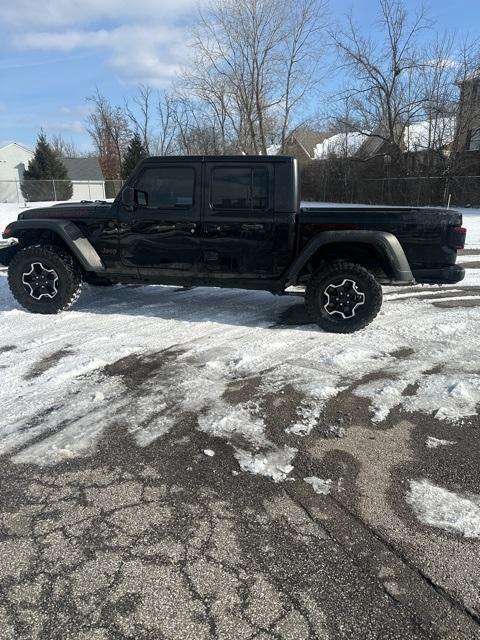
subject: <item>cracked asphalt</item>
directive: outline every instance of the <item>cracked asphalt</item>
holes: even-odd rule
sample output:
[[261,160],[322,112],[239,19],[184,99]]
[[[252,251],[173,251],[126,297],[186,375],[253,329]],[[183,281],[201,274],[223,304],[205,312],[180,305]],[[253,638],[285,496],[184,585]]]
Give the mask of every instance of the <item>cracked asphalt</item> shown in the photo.
[[[287,640],[353,638],[361,639],[480,638],[478,619],[478,543],[461,542],[453,535],[423,531],[408,513],[400,513],[394,492],[385,492],[393,469],[401,478],[429,463],[428,454],[414,455],[430,419],[394,416],[388,424],[371,428],[367,404],[347,391],[330,403],[328,410],[348,431],[342,439],[317,434],[309,435],[296,463],[295,475],[329,473],[337,488],[329,495],[316,495],[308,485],[294,480],[277,485],[262,477],[244,474],[239,481],[229,445],[195,430],[195,414],[182,416],[174,432],[141,449],[121,427],[104,435],[95,455],[44,468],[4,463],[1,470],[0,567],[0,639],[141,639],[274,638]],[[462,455],[479,444],[479,425],[473,422],[464,434],[464,446],[455,449],[456,463],[448,472],[468,479],[473,491],[478,485],[478,463],[470,455],[466,461]],[[277,421],[288,420],[294,400],[287,397],[277,404]],[[239,401],[252,391],[248,384],[235,390],[231,402]],[[451,437],[451,426],[437,425],[443,436]],[[215,457],[204,456],[203,449],[214,446]],[[185,450],[198,451],[193,461]]]
[[[48,466],[14,463],[9,456],[0,457],[0,640],[233,640],[353,640],[480,639],[480,542],[420,524],[403,499],[409,478],[430,476],[470,494],[478,494],[480,435],[478,414],[462,422],[462,428],[424,413],[406,413],[396,407],[382,423],[372,423],[369,399],[353,394],[356,387],[387,375],[384,370],[356,380],[328,402],[316,428],[302,439],[291,476],[281,483],[240,471],[230,442],[197,429],[203,412],[179,408],[174,428],[142,447],[112,409],[109,426],[90,453]],[[127,396],[142,392],[152,400],[152,387],[143,388],[147,379],[167,387],[182,349],[121,357],[103,369],[105,377],[121,378]],[[261,397],[268,438],[280,445],[298,446],[298,438],[285,430],[293,423],[303,396],[287,384],[280,393],[270,392]],[[246,402],[261,390],[262,375],[229,382],[222,400],[232,407]],[[66,344],[30,366],[24,379],[38,379],[70,355]],[[302,305],[292,304],[277,321],[279,328],[307,324]],[[308,476],[330,477],[333,490],[323,496],[302,480]],[[426,449],[425,438],[433,433],[441,439],[456,441],[455,447]],[[461,293],[473,300],[451,300],[451,305],[479,304],[479,287]],[[448,287],[430,297],[433,305],[448,305]],[[401,361],[412,358],[414,351],[406,346],[391,355]],[[414,383],[402,393],[415,395]],[[7,345],[0,352],[8,354],[16,347]],[[39,425],[48,416],[38,415]]]

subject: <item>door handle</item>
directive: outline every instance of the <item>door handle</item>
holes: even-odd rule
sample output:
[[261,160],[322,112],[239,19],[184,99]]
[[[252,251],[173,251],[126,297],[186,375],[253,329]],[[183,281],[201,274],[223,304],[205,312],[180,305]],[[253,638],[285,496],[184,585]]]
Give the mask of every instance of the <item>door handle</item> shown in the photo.
[[264,225],[262,224],[242,224],[241,226],[242,230],[259,230],[259,231],[264,229]]

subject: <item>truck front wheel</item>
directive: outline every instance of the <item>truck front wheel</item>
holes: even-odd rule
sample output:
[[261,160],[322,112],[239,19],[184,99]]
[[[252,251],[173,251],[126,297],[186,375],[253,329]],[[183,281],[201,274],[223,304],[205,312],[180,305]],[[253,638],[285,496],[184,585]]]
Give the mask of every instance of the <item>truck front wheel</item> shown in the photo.
[[362,266],[347,261],[337,260],[324,265],[313,274],[306,287],[305,298],[306,309],[309,317],[323,329],[330,332],[343,333],[350,333],[361,329],[368,325],[376,316],[381,308],[382,300],[382,290],[381,286],[372,274]]
[[82,285],[82,274],[79,267],[71,255],[61,248],[51,245],[36,245],[24,248],[17,252],[8,267],[8,280],[11,291],[16,300],[27,310],[34,313],[49,314],[55,314],[67,309],[75,303],[81,293]]

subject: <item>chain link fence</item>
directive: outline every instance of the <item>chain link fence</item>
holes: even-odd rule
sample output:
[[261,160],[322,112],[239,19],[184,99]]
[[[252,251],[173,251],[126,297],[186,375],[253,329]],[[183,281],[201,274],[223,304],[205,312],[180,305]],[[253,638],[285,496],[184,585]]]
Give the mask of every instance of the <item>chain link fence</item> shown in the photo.
[[368,177],[368,173],[360,176],[346,164],[344,170],[330,171],[328,166],[312,164],[302,174],[302,195],[305,200],[329,202],[376,204],[403,206],[464,206],[480,207],[480,175],[458,176],[411,176],[399,178],[385,177]]
[[62,201],[103,200],[116,197],[123,184],[123,180],[76,181],[72,180],[37,180],[21,181],[17,180],[9,181],[0,179],[0,203],[14,203],[21,204],[33,202]]
[[[351,177],[327,176],[323,175],[308,185],[305,195],[308,200],[331,202],[378,204],[405,206],[464,206],[480,207],[480,176],[420,177],[355,179]],[[99,200],[115,198],[123,184],[122,180],[89,181],[33,180],[26,182],[0,180],[0,203],[14,203],[21,204],[33,202]]]
[[480,206],[480,176],[454,176],[432,177],[416,177],[367,179],[358,182],[355,191],[356,202],[396,205],[415,206],[471,206],[476,207]]

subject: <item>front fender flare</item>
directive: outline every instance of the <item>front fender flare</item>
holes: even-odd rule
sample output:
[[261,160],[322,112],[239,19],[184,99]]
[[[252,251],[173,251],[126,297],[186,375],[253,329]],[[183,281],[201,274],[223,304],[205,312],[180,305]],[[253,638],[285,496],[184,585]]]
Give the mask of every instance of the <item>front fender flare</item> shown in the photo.
[[341,230],[343,231],[325,231],[314,237],[309,241],[287,271],[285,278],[285,287],[294,284],[301,270],[306,263],[318,250],[327,245],[346,242],[370,245],[376,249],[381,256],[389,276],[392,278],[392,282],[406,284],[412,283],[415,281],[404,251],[398,239],[392,233],[381,231]]
[[47,230],[56,233],[64,242],[81,265],[86,271],[101,272],[105,272],[105,266],[97,252],[88,239],[83,235],[78,226],[69,221],[58,219],[30,219],[26,220],[19,220],[7,225],[8,237],[21,238],[22,232]]

